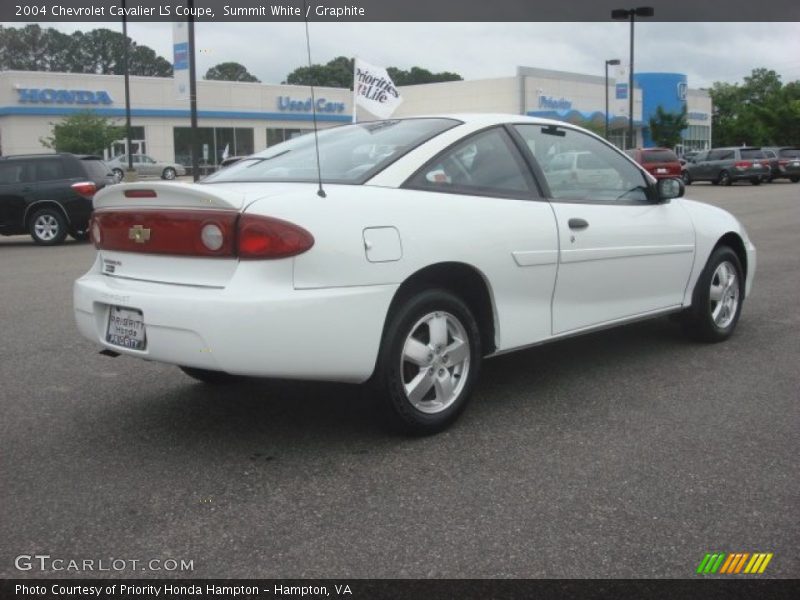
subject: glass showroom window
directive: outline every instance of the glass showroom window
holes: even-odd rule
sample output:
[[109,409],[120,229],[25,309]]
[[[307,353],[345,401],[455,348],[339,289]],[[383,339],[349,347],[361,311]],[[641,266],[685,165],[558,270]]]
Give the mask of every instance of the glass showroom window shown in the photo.
[[[202,127],[197,129],[200,147],[199,165],[203,166],[220,164],[227,147],[227,156],[242,156],[252,154],[254,150],[254,132],[252,128],[214,128]],[[174,127],[174,138],[175,161],[186,166],[191,166],[191,129],[187,127]]]
[[267,138],[267,147],[269,147],[282,142],[290,140],[310,132],[314,130],[308,129],[293,129],[273,128],[269,128],[266,130]]
[[[145,136],[145,128],[142,126],[131,126],[131,140],[130,145],[132,154],[144,154],[147,152]],[[124,137],[115,141],[105,150],[106,158],[111,159],[126,153],[126,141]]]

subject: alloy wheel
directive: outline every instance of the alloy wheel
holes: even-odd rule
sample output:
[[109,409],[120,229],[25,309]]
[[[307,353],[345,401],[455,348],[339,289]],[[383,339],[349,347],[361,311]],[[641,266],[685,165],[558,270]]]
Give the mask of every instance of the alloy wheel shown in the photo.
[[34,230],[38,238],[43,241],[48,242],[54,240],[59,233],[60,229],[60,225],[57,219],[52,214],[42,214],[35,219],[34,224]]
[[712,321],[721,329],[727,328],[735,318],[739,302],[739,286],[736,268],[730,262],[724,261],[718,265],[711,279],[709,298],[709,305]]
[[436,414],[449,408],[458,398],[467,382],[470,366],[470,350],[469,339],[463,324],[452,314],[442,311],[427,313],[414,324],[403,345],[400,368],[403,388],[407,398],[414,408],[426,414]]

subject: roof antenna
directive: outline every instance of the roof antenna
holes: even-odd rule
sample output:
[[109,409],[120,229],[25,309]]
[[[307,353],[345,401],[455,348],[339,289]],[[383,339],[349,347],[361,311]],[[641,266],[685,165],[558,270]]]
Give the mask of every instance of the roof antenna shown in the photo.
[[[321,170],[320,156],[318,138],[318,131],[316,111],[316,105],[313,78],[310,86],[312,109],[313,126],[314,132],[316,157],[318,185],[317,195],[322,198],[326,198],[326,194],[323,188]],[[308,17],[308,9],[306,4],[306,0],[303,0],[304,19],[308,62],[309,72],[309,76],[313,77],[311,69],[312,65],[310,43]]]

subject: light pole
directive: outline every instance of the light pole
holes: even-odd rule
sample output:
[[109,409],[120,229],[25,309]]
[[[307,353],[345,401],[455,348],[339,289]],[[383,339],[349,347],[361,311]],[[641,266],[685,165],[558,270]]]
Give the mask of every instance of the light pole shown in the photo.
[[605,139],[608,140],[609,136],[609,115],[608,117],[609,109],[608,76],[608,68],[610,65],[615,66],[620,64],[620,59],[611,59],[605,61]]
[[629,114],[628,147],[631,148],[635,145],[635,141],[633,121],[633,108],[634,104],[633,97],[634,52],[634,25],[635,17],[650,17],[654,16],[654,8],[647,6],[628,9],[612,9],[611,16],[613,20],[630,20],[630,56],[628,92],[629,96]]
[[125,135],[126,139],[125,146],[125,151],[128,165],[124,177],[125,181],[136,181],[136,171],[134,171],[131,150],[131,141],[132,133],[130,99],[129,70],[129,39],[127,34],[126,1],[122,0],[122,21],[124,52],[123,53],[124,61],[123,65],[124,71],[125,113],[126,122],[125,129]]

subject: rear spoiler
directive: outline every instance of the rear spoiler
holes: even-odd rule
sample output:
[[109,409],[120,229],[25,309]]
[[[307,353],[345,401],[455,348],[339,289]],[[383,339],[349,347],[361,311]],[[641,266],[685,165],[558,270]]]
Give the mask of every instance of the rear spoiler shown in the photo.
[[198,208],[242,210],[245,199],[245,194],[212,187],[188,183],[166,182],[137,182],[106,186],[94,196],[93,203],[95,209],[135,208],[152,208],[156,209],[175,208]]

